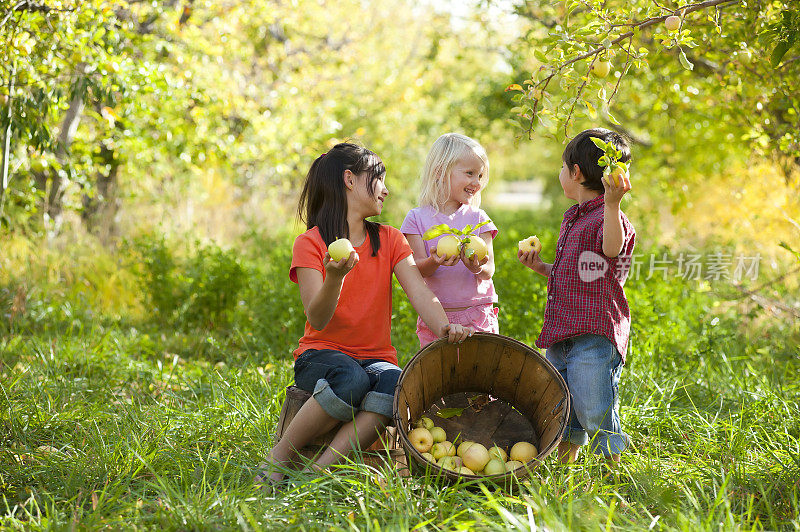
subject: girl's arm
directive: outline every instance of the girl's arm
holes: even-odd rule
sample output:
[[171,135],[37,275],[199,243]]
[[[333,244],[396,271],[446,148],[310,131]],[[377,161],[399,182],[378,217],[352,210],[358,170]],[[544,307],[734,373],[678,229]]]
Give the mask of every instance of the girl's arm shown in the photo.
[[430,329],[440,337],[447,336],[450,343],[461,342],[475,331],[470,327],[466,327],[458,324],[450,324],[442,306],[438,299],[426,285],[414,261],[413,257],[409,256],[397,263],[394,269],[394,273],[412,305],[417,312]]
[[493,254],[493,248],[491,232],[487,231],[480,234],[480,238],[482,238],[486,244],[487,248],[487,254],[482,261],[478,261],[473,258],[467,259],[462,250],[461,258],[468,269],[477,275],[480,280],[489,280],[493,276],[495,269],[495,264]]
[[436,247],[432,248],[430,257],[427,255],[422,237],[416,234],[405,234],[408,242],[412,249],[415,263],[420,273],[424,277],[428,277],[434,274],[440,265],[451,266],[457,263],[460,259],[458,255],[448,258],[440,256],[436,253]]
[[330,261],[330,256],[326,253],[323,263],[326,273],[324,280],[321,272],[312,268],[300,267],[296,270],[301,299],[309,324],[316,330],[320,331],[325,328],[332,318],[337,306],[344,278],[349,271],[356,265],[359,259],[357,254],[354,250],[349,257],[343,258],[337,262]]

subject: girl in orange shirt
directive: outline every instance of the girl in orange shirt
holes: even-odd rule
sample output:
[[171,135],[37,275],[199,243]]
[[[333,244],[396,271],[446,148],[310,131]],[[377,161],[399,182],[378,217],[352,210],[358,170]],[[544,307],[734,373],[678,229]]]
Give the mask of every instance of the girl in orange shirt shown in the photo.
[[[298,456],[295,452],[344,421],[331,443],[315,460],[315,467],[322,468],[337,462],[355,448],[367,448],[375,442],[391,419],[394,389],[401,372],[395,350],[390,341],[391,279],[394,274],[415,309],[432,331],[452,342],[461,342],[473,333],[472,328],[450,323],[439,301],[426,285],[414,262],[412,251],[399,229],[366,220],[380,213],[388,192],[385,182],[386,170],[379,157],[365,148],[349,143],[340,143],[314,161],[307,175],[297,211],[309,229],[295,239],[290,279],[299,285],[301,299],[307,318],[304,335],[294,353],[295,384],[313,395],[300,409],[270,453],[257,480],[271,482],[283,480],[286,465]],[[326,247],[340,237],[348,238],[355,248],[349,255],[333,262]]]

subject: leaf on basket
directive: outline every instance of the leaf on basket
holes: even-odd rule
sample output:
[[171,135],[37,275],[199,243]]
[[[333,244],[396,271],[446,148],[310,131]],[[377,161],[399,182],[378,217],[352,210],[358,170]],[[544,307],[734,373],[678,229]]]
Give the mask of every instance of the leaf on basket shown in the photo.
[[459,416],[463,413],[464,408],[444,408],[437,411],[436,415],[443,418],[449,418]]
[[467,399],[469,400],[470,406],[476,412],[480,412],[483,407],[491,401],[488,394],[480,394]]

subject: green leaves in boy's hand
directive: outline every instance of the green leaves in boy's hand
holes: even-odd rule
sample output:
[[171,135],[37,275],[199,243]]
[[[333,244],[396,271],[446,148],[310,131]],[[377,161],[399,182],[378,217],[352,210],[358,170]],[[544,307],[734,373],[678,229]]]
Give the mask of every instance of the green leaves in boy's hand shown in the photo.
[[600,149],[605,153],[598,159],[598,165],[604,168],[604,176],[612,183],[616,186],[620,186],[620,174],[628,174],[628,165],[618,160],[622,157],[622,152],[611,143],[607,143],[601,139],[596,137],[590,137],[591,141]]

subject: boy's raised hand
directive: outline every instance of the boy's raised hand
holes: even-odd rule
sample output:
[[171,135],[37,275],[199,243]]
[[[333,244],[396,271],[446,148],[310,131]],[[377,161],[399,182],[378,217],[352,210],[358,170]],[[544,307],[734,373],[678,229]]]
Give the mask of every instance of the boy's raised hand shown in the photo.
[[461,260],[461,258],[458,254],[450,257],[438,255],[436,247],[431,248],[430,256],[438,266],[453,266]]
[[355,267],[359,260],[358,252],[352,251],[348,257],[344,257],[338,261],[332,261],[329,253],[326,251],[323,261],[323,265],[328,275],[333,275],[337,277],[342,278]]
[[607,204],[619,204],[623,196],[632,188],[628,172],[622,172],[616,176],[616,181],[608,174],[604,175],[602,179],[603,185],[605,190],[604,201]]

